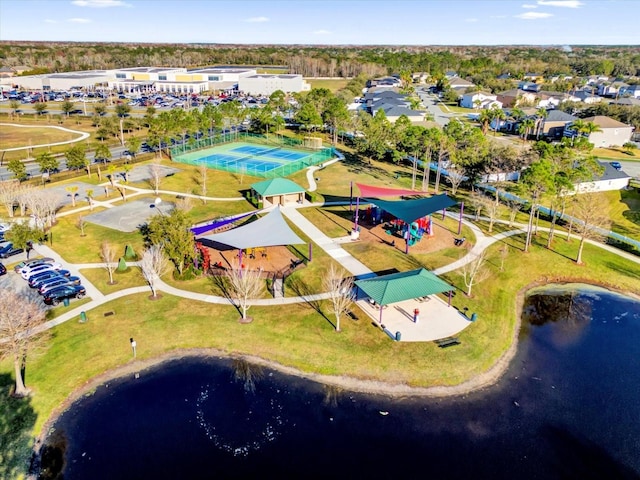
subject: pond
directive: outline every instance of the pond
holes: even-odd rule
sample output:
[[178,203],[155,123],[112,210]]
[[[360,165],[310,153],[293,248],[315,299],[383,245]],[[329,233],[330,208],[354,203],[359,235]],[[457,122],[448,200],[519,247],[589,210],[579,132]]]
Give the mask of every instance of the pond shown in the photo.
[[312,478],[322,475],[361,478],[397,478],[408,477],[537,479],[568,478],[640,478],[640,301],[583,285],[532,292],[525,304],[518,352],[505,375],[495,386],[467,395],[447,398],[411,398],[397,399],[348,392],[226,358],[194,358],[166,362],[151,369],[104,384],[93,395],[82,398],[60,417],[46,443],[42,478],[56,478],[53,471],[62,469],[65,480],[94,479],[258,478]]

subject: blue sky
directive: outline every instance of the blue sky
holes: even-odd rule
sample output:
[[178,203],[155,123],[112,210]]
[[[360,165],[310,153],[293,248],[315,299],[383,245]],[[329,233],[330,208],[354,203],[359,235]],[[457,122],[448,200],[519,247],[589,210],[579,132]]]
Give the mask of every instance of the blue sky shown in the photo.
[[182,1],[166,0],[0,0],[0,40],[181,43],[304,44],[486,45],[509,44],[640,44],[639,20],[640,0],[447,0],[257,0],[253,1],[193,0]]

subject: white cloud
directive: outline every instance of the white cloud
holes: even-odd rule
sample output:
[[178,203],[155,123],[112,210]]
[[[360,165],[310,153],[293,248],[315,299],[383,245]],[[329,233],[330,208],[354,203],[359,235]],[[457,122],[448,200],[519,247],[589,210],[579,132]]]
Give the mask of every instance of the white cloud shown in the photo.
[[71,3],[77,6],[82,7],[99,8],[122,7],[131,7],[132,5],[125,2],[121,0],[73,0]]
[[478,19],[476,18],[467,18],[466,17],[465,22],[470,23],[478,22]]
[[91,23],[91,20],[86,18],[70,18],[66,21],[73,23],[80,23],[82,24]]
[[331,31],[320,29],[322,30],[317,30],[313,32],[313,34],[318,35],[328,35],[332,33]]
[[539,12],[527,12],[522,14],[516,15],[514,16],[517,18],[528,20],[534,20],[552,17],[553,15],[554,14]]
[[270,18],[262,16],[260,17],[252,17],[245,19],[246,22],[253,23],[259,23],[268,22]]
[[578,0],[537,0],[537,4],[539,5],[556,7],[573,8],[578,8],[585,4]]
[[57,23],[57,21],[52,19],[44,19],[45,23],[48,23],[53,24]]
[[529,9],[533,9],[537,8],[537,5],[531,4],[524,4],[523,3],[522,8]]

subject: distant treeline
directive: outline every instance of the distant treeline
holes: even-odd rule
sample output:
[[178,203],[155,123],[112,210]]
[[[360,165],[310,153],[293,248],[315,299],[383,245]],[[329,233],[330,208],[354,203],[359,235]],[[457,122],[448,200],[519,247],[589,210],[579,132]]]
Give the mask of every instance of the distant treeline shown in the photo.
[[514,78],[518,78],[528,71],[548,75],[552,74],[625,76],[640,75],[640,46],[584,46],[568,48],[557,47],[509,46],[334,46],[266,45],[190,44],[152,44],[49,42],[0,42],[0,64],[4,66],[27,65],[37,73],[148,66],[198,67],[208,65],[251,65],[268,67],[277,66],[287,67],[290,73],[297,73],[307,77],[355,77],[362,74],[369,77],[404,72],[424,72],[437,76],[454,69],[463,77],[497,75],[508,72]]

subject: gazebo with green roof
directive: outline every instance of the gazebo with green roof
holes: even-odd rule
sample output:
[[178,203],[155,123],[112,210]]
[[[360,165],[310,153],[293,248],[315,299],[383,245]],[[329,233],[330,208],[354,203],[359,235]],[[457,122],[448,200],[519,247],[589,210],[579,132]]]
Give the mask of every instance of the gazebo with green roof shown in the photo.
[[421,298],[440,293],[449,292],[449,306],[451,303],[451,293],[455,288],[431,272],[423,268],[364,279],[354,281],[355,285],[380,306],[380,323],[382,323],[382,307],[389,304],[411,299]]
[[277,205],[284,205],[288,203],[303,203],[305,193],[305,189],[294,182],[290,180],[282,178],[275,178],[259,182],[251,185],[252,195],[257,197],[259,201],[262,201],[264,206]]

